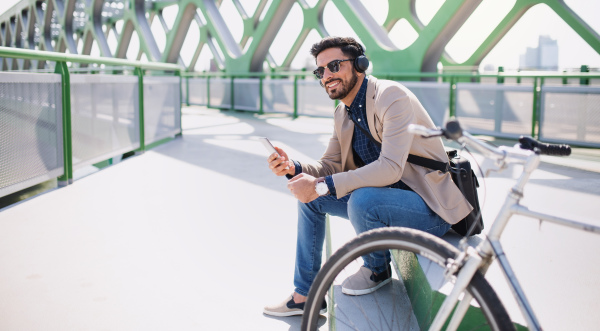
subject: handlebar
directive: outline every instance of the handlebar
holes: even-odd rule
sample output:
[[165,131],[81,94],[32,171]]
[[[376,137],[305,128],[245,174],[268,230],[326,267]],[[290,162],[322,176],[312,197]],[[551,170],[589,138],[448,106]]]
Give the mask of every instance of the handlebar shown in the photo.
[[539,151],[540,154],[548,155],[563,156],[569,156],[571,153],[571,149],[569,145],[561,144],[552,144],[542,143],[530,137],[521,136],[519,140],[520,144],[520,148],[525,149],[536,151]]
[[568,156],[571,152],[570,146],[561,144],[550,144],[542,143],[530,137],[520,137],[518,148],[496,147],[486,143],[476,138],[461,128],[459,123],[455,118],[447,122],[445,128],[430,129],[419,125],[412,124],[408,126],[408,131],[414,134],[418,134],[424,137],[437,137],[442,136],[448,139],[456,141],[462,144],[466,144],[476,149],[487,156],[499,160],[504,160],[508,157],[524,160],[532,151],[537,154],[553,155],[558,156]]

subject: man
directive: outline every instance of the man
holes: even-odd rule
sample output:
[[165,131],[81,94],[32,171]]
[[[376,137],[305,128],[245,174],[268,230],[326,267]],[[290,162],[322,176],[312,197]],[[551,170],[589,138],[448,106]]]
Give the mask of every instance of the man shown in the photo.
[[[406,158],[411,154],[446,162],[447,156],[440,138],[427,139],[413,135],[406,130],[411,123],[434,127],[432,120],[414,95],[399,83],[368,77],[364,74],[368,64],[361,45],[352,38],[328,37],[312,46],[311,51],[318,67],[314,72],[331,99],[341,100],[334,114],[334,131],[324,154],[315,164],[308,164],[289,159],[287,154],[280,148],[268,158],[269,167],[278,176],[289,176],[288,188],[299,201],[297,245],[294,280],[295,292],[281,304],[265,307],[264,314],[279,316],[301,315],[309,289],[320,268],[325,232],[326,214],[349,219],[358,234],[374,228],[392,226],[410,227],[441,236],[468,214],[472,208],[453,182],[449,173],[444,173],[408,163]],[[390,282],[391,273],[389,252],[378,252],[363,257],[364,265],[356,274],[349,277],[342,285],[342,292],[353,296],[371,293]],[[327,311],[324,304],[322,312]]]

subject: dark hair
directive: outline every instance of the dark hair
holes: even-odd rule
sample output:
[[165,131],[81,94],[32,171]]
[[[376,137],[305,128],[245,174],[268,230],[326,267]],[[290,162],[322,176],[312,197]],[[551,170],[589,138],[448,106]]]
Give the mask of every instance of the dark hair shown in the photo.
[[334,37],[330,36],[324,38],[320,41],[316,43],[311,47],[310,52],[312,56],[316,59],[319,53],[327,49],[332,48],[340,48],[343,54],[349,57],[354,59],[365,53],[362,47],[354,38],[350,37]]

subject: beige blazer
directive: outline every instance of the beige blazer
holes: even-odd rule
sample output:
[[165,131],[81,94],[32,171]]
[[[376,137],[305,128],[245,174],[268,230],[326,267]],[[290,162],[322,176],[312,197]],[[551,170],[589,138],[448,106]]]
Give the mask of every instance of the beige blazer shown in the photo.
[[385,80],[377,80],[374,76],[369,76],[366,95],[366,108],[368,124],[372,136],[383,144],[379,159],[358,169],[354,163],[351,143],[354,130],[354,124],[345,110],[344,106],[341,102],[334,112],[334,131],[324,154],[316,164],[301,163],[302,171],[316,177],[332,176],[338,199],[361,187],[382,187],[395,183],[400,179],[423,198],[427,205],[448,223],[455,224],[468,215],[472,208],[452,180],[450,174],[412,164],[407,162],[408,155],[412,154],[446,162],[447,158],[441,138],[425,138],[411,134],[406,130],[409,124],[414,123],[433,128],[435,125],[415,95],[402,85],[396,82]]

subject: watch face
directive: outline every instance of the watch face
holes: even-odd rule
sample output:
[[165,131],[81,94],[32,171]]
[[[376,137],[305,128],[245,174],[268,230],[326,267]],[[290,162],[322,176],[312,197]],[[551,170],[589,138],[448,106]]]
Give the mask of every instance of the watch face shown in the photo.
[[324,182],[318,182],[316,186],[316,191],[320,196],[324,195],[328,193],[328,188],[326,183]]

